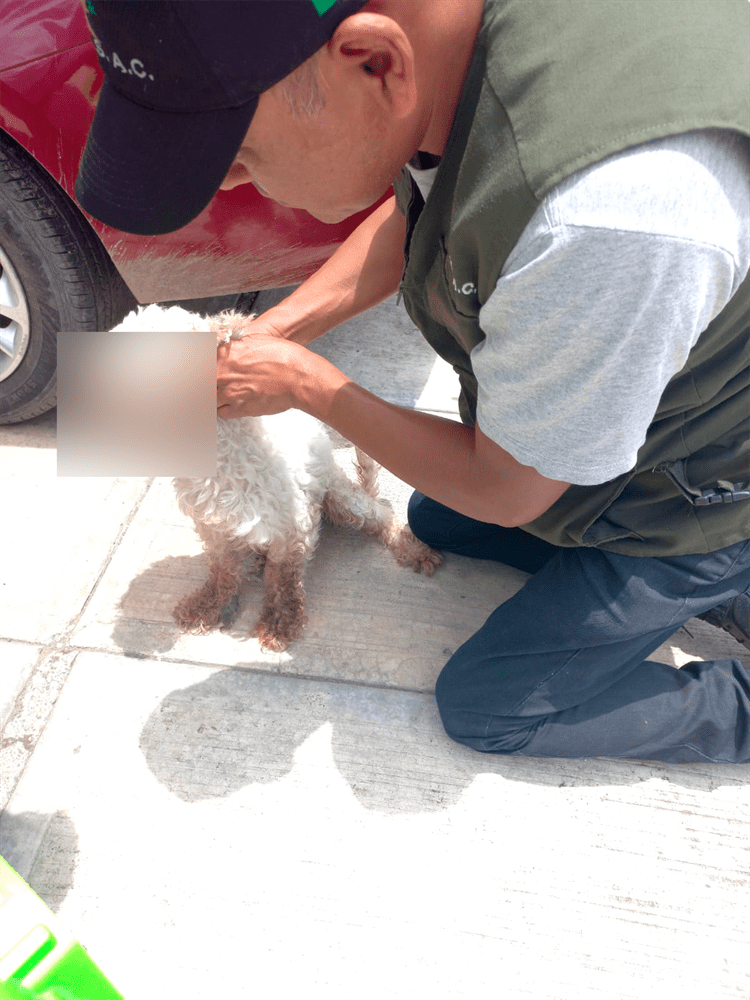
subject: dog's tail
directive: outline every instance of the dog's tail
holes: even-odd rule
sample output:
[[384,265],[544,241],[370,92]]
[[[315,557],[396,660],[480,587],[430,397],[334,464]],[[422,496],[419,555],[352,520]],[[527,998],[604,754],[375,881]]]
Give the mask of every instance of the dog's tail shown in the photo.
[[365,491],[373,498],[377,498],[378,494],[378,481],[379,465],[368,455],[359,448],[355,446],[356,459],[355,466],[359,481]]

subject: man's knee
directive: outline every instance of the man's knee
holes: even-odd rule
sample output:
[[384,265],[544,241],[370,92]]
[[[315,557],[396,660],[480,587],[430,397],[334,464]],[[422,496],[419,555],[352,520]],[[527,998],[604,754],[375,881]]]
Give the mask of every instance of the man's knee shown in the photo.
[[[477,541],[477,530],[479,530],[479,538],[486,534],[487,526],[475,521],[428,497],[416,490],[410,498],[407,508],[407,519],[412,532],[422,541],[440,550],[459,551],[467,542],[471,543]],[[494,525],[490,530],[496,530]]]
[[407,518],[410,529],[416,537],[427,544],[431,544],[434,540],[434,534],[433,511],[436,503],[418,491],[414,491],[409,499],[407,509]]
[[502,686],[497,677],[493,678],[491,691],[482,687],[467,669],[459,651],[446,664],[437,679],[435,693],[438,709],[446,732],[451,739],[480,752],[503,754],[521,753],[541,724],[540,720],[532,718],[526,719],[503,714],[507,709],[503,706]]

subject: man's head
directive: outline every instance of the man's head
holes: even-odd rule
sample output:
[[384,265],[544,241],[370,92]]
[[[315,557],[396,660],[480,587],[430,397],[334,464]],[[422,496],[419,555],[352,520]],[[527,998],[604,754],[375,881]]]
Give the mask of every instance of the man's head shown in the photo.
[[371,9],[388,5],[373,3],[349,17],[337,27],[328,43],[288,77],[261,95],[254,117],[221,188],[226,190],[251,181],[262,194],[290,207],[301,208],[324,222],[337,222],[372,205],[384,194],[398,172],[416,151],[429,122],[429,108],[417,83],[416,59],[411,40],[399,20]]
[[77,198],[89,213],[118,229],[145,234],[165,233],[187,224],[208,204],[218,189],[252,181],[261,193],[293,207],[303,208],[324,221],[333,223],[373,204],[386,190],[400,168],[414,153],[429,124],[432,102],[420,98],[419,61],[415,54],[411,28],[421,20],[429,4],[389,0],[196,0],[133,2],[126,0],[86,0],[86,9],[105,79],[76,185]]

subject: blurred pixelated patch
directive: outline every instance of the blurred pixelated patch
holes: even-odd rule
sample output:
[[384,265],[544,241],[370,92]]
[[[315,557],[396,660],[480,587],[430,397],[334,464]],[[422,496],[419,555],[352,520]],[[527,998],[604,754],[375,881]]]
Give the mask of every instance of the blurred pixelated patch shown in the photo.
[[216,474],[216,334],[207,331],[169,332],[122,332],[106,333],[70,331],[58,334],[58,366],[57,476],[153,477],[158,476],[201,478]]

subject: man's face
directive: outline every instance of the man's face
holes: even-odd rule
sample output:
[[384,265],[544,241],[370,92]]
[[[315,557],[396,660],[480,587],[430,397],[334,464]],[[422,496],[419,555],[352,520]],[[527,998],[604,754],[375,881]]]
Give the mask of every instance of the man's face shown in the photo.
[[279,89],[275,87],[261,95],[258,106],[241,148],[221,187],[225,191],[244,183],[253,183],[260,193],[287,207],[303,209],[322,222],[336,223],[371,206],[384,194],[398,172],[413,153],[402,125],[389,125],[377,106],[354,88],[327,92],[325,108],[312,117],[294,115]]

